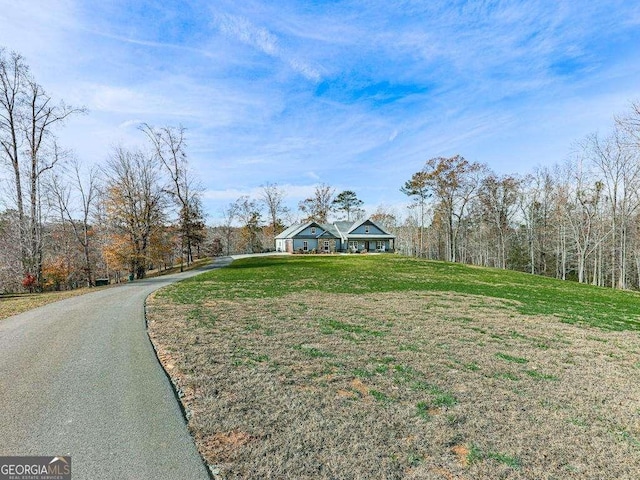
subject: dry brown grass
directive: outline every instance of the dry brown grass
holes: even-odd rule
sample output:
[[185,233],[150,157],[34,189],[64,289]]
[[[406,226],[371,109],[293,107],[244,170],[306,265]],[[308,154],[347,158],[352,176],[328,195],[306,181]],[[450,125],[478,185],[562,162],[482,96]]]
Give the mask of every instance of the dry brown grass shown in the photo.
[[83,288],[74,290],[57,292],[52,292],[28,294],[23,294],[0,296],[0,320],[49,304],[57,301],[87,293],[94,290],[86,288]]
[[611,332],[559,323],[556,318],[518,315],[515,303],[469,295],[421,292],[359,294],[304,293],[278,298],[209,301],[203,306],[176,305],[159,296],[148,299],[149,332],[163,363],[180,392],[189,417],[189,425],[202,454],[218,478],[463,479],[631,479],[640,478],[640,340],[637,332]]
[[[62,291],[26,294],[22,294],[0,295],[0,320],[55,302],[68,298],[77,296],[92,292],[101,289],[115,287],[117,284],[100,287],[84,288]],[[149,278],[180,272],[180,268],[177,266],[164,270],[150,270],[147,274],[148,279]],[[184,271],[194,269],[205,265],[211,262],[211,258],[205,258],[194,261],[189,267],[185,267]]]

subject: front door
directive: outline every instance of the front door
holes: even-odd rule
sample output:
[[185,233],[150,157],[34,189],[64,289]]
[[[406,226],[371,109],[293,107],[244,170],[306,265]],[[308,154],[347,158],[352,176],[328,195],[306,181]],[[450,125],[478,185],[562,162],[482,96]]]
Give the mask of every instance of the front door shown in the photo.
[[329,252],[329,241],[327,240],[325,240],[323,246],[324,244],[324,250],[325,252]]

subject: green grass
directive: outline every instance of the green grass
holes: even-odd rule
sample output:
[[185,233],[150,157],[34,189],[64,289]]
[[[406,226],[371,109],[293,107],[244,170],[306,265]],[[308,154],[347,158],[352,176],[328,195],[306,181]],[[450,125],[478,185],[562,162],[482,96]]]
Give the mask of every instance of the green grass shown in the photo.
[[388,403],[392,403],[393,399],[384,393],[376,390],[370,390],[370,395],[377,401],[384,404]]
[[491,459],[515,469],[520,469],[521,463],[519,459],[515,457],[499,452],[481,450],[477,445],[473,444],[470,449],[467,459],[470,464],[480,461]]
[[378,336],[382,336],[383,332],[366,328],[360,325],[351,324],[333,319],[322,319],[321,322],[322,332],[329,334],[338,331],[362,335]]
[[298,345],[293,348],[299,351],[309,357],[314,358],[319,358],[332,357],[336,356],[333,353],[324,351],[317,348],[303,345]]
[[419,402],[416,406],[416,415],[421,418],[425,420],[430,420],[431,416],[429,412],[430,406],[431,405],[427,402]]
[[556,381],[558,380],[558,377],[553,375],[547,374],[545,374],[536,370],[526,370],[525,373],[531,377],[535,379],[543,380]]
[[633,426],[640,410],[639,370],[640,336],[619,330],[638,330],[640,313],[638,295],[509,272],[385,255],[340,257],[261,257],[234,262],[231,266],[167,288],[151,298],[148,323],[151,336],[173,381],[183,389],[185,410],[190,411],[189,427],[207,464],[217,466],[231,478],[342,478],[345,473],[354,478],[481,478],[620,478],[640,467],[640,437]]
[[[196,305],[208,298],[221,298],[225,299],[279,297],[292,292],[362,293],[416,291],[453,292],[513,301],[515,309],[520,313],[530,315],[553,315],[565,322],[585,324],[613,331],[640,330],[640,296],[634,292],[609,289],[504,270],[474,267],[465,265],[424,260],[395,255],[377,256],[336,256],[332,257],[276,256],[243,259],[234,261],[229,267],[192,278],[165,290],[161,295],[168,295],[174,302]],[[344,328],[335,323],[326,328]],[[375,335],[374,331],[362,331],[363,334]]]
[[497,352],[499,353],[496,353],[496,357],[504,360],[510,362],[514,363],[523,364],[528,363],[528,360],[526,358],[518,357],[507,354],[501,352]]

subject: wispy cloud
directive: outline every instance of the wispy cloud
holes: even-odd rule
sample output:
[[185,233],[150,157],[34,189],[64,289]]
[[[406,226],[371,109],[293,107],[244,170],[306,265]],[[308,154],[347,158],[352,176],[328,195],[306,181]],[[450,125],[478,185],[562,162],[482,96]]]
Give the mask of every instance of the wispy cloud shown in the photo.
[[461,154],[470,159],[488,162],[493,169],[525,171],[533,166],[562,160],[572,141],[594,130],[608,128],[612,115],[621,111],[638,94],[640,27],[640,6],[626,0],[596,0],[589,2],[543,2],[527,0],[472,2],[384,0],[365,2],[304,2],[247,0],[138,2],[91,2],[87,0],[52,0],[46,3],[0,0],[0,45],[23,52],[40,82],[57,98],[89,107],[90,115],[70,120],[59,134],[66,145],[77,150],[80,158],[103,161],[114,143],[144,141],[135,128],[137,122],[164,125],[183,124],[187,129],[190,160],[207,189],[207,206],[212,212],[243,194],[254,195],[266,181],[287,185],[293,206],[320,182],[355,191],[371,206],[381,202],[400,206],[404,200],[398,187],[431,156]]
[[257,26],[244,17],[228,14],[218,14],[216,18],[217,23],[222,33],[236,39],[241,42],[254,48],[266,55],[279,59],[286,63],[289,67],[309,80],[316,82],[320,80],[321,76],[319,70],[315,67],[296,57],[285,49],[280,46],[278,37],[265,28]]

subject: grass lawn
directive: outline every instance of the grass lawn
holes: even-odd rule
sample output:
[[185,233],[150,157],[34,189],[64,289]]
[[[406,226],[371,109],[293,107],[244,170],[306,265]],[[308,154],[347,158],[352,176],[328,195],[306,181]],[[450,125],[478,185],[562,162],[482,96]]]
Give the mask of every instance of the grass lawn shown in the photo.
[[81,288],[73,290],[56,292],[32,293],[25,293],[4,295],[0,295],[0,320],[4,319],[17,314],[55,302],[68,298],[91,292],[94,290],[87,288]]
[[[97,289],[108,288],[115,285],[110,286],[89,288],[84,287],[73,290],[38,293],[25,293],[0,295],[0,320],[55,302],[68,298],[89,293]],[[179,266],[160,271],[154,270],[147,272],[147,278],[165,275],[180,272]],[[187,270],[199,267],[207,264],[211,262],[211,258],[205,258],[194,261]]]
[[637,293],[615,291],[512,272],[419,260],[395,255],[262,257],[235,261],[230,267],[201,275],[159,291],[148,300],[149,331],[160,358],[178,388],[198,447],[217,478],[271,478],[562,479],[640,478],[640,297]]

